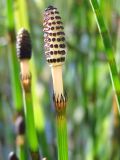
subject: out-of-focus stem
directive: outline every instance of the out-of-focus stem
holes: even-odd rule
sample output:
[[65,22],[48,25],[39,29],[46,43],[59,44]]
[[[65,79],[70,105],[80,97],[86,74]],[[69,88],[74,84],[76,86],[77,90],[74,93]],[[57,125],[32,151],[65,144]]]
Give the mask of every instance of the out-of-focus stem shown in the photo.
[[16,140],[17,152],[19,159],[20,160],[26,160],[28,158],[27,155],[25,147],[25,124],[23,116],[18,116],[16,120],[15,126],[16,130]]
[[19,78],[19,70],[17,60],[16,54],[15,37],[15,28],[14,23],[13,6],[13,1],[11,0],[6,0],[6,5],[7,19],[6,17],[7,21],[8,35],[8,40],[9,52],[10,52],[8,56],[9,58],[10,74],[11,81],[12,87],[11,86],[12,92],[14,105],[16,110],[19,112],[23,111],[22,110],[23,103],[22,99],[21,88]]
[[101,34],[104,45],[106,52],[106,54],[109,66],[111,79],[112,80],[112,84],[115,92],[118,105],[119,113],[120,111],[120,81],[118,72],[115,59],[114,55],[114,51],[112,45],[110,36],[107,28],[105,24],[103,16],[101,11],[97,0],[90,0],[90,3],[92,7],[94,13],[96,17],[97,22],[100,33]]
[[120,73],[119,61],[120,63],[120,17],[119,15],[118,21],[118,25],[117,38],[117,44],[116,48],[117,46],[116,51],[116,61],[118,70]]
[[37,136],[35,128],[34,116],[33,111],[32,95],[31,92],[31,75],[29,70],[29,66],[28,62],[29,62],[26,58],[25,60],[21,60],[20,62],[21,70],[21,81],[23,89],[24,108],[25,116],[26,128],[26,132],[27,136],[28,146],[30,150],[32,159],[35,160],[40,160],[39,151],[39,147],[38,143]]
[[16,139],[17,143],[16,145],[19,147],[17,147],[17,151],[19,158],[19,160],[26,160],[27,156],[25,150],[25,137],[21,135],[17,136],[17,141]]

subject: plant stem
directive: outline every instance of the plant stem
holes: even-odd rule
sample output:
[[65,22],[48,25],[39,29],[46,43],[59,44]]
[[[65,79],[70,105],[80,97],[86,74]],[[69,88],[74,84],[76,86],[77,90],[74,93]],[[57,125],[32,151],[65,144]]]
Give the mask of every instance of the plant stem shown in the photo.
[[86,88],[87,80],[88,76],[87,78],[88,66],[88,62],[86,61],[88,61],[86,56],[83,55],[85,54],[81,55],[81,63],[82,71],[81,69],[82,74],[81,72],[82,75],[81,76],[82,94],[83,105],[85,110],[85,121],[87,122],[89,120],[88,107],[88,98],[87,95],[88,97],[87,90],[87,86]]
[[22,116],[18,116],[15,123],[16,136],[16,140],[17,152],[19,156],[19,160],[26,160],[28,158],[26,153],[25,142],[25,126],[24,117]]
[[[31,92],[29,92],[23,91],[24,101],[25,118],[26,122],[26,131],[28,143],[29,149],[30,147],[31,155],[33,160],[39,160],[39,149],[37,138],[37,136],[35,128],[34,119],[33,110],[32,101],[32,97]],[[34,153],[38,154],[38,156],[34,156],[34,154],[32,153]]]
[[57,136],[58,152],[58,160],[68,160],[68,149],[67,134],[67,130],[66,115],[66,111],[60,113],[56,113],[56,122]]
[[7,21],[7,26],[8,32],[9,44],[8,42],[9,48],[9,52],[10,52],[8,56],[9,56],[9,61],[10,71],[10,75],[12,87],[10,88],[12,88],[12,92],[14,105],[17,111],[20,112],[22,111],[23,102],[22,100],[21,87],[19,79],[19,72],[16,54],[15,37],[14,19],[13,10],[13,1],[11,0],[6,0],[6,9],[7,15],[6,13],[7,19],[6,17]]
[[[66,114],[66,104],[67,98],[66,100],[66,96],[65,94],[64,96],[62,92],[61,96],[55,94],[54,97],[54,102],[56,113],[56,127],[57,137],[58,153],[58,160],[68,160],[68,142],[67,129]],[[56,93],[55,90],[54,92]]]
[[56,126],[57,136],[58,152],[58,160],[68,160],[68,143],[67,130],[66,113],[66,97],[63,92],[63,87],[62,70],[62,66],[54,66],[56,67],[51,67],[52,77],[53,81],[54,95],[54,101],[56,113]]
[[[119,134],[120,126],[119,119],[120,121],[119,117],[119,113],[117,109],[117,105],[116,100],[114,94],[113,97],[113,118],[114,116],[113,123],[113,129],[112,144],[113,148],[112,146],[111,157],[111,159],[114,159],[115,156],[116,158],[119,154],[120,147]],[[116,61],[118,69],[119,74],[120,72],[119,62],[120,60],[120,15],[118,18],[117,34],[117,38],[116,53]]]
[[104,19],[97,0],[90,0],[90,3],[92,7],[94,13],[96,17],[99,30],[102,37],[103,42],[106,52],[106,54],[109,66],[111,79],[112,80],[112,84],[115,91],[117,101],[118,105],[119,113],[120,111],[120,84],[117,68],[114,55],[114,51],[112,45],[110,36],[107,28],[105,24]]
[[[25,56],[24,55],[24,59],[20,59],[21,76],[21,81],[23,92],[24,107],[25,119],[25,124],[26,122],[25,128],[26,128],[25,130],[27,135],[28,147],[29,147],[32,159],[33,160],[40,160],[39,151],[39,146],[37,138],[37,134],[36,132],[34,119],[33,106],[32,98],[31,87],[31,77],[32,77],[30,72],[29,65],[29,58]],[[28,54],[31,54],[31,51],[30,53],[28,49]],[[22,44],[24,43],[20,43],[21,48],[22,46]],[[28,43],[29,39],[27,42],[28,45],[29,41]],[[25,45],[26,45],[25,41],[24,44]],[[22,54],[22,52],[19,53]],[[24,35],[23,33],[22,35]],[[24,49],[23,47],[22,49]]]
[[24,104],[26,123],[26,130],[28,138],[28,142],[31,149],[36,150],[38,147],[37,139],[35,130],[34,121],[33,111],[32,104],[32,98],[31,93],[24,93]]
[[[92,126],[91,127],[92,131],[93,141],[93,160],[100,159],[98,158],[97,147],[97,137],[96,133],[97,119],[97,107],[98,109],[97,104],[97,81],[98,83],[97,78],[97,73],[98,73],[97,69],[97,65],[96,61],[97,57],[97,45],[96,45],[93,51],[94,57],[92,65],[93,69],[93,76],[92,74],[93,80],[93,94],[92,98],[94,110],[93,108]],[[96,35],[92,37],[93,39],[94,41],[94,39]]]
[[118,72],[120,72],[120,68],[119,64],[120,60],[120,17],[119,15],[118,22],[117,34],[117,38],[116,51],[116,61],[118,69]]
[[20,146],[17,150],[19,156],[19,160],[26,160],[27,159],[25,151],[25,146],[23,145],[24,146]]

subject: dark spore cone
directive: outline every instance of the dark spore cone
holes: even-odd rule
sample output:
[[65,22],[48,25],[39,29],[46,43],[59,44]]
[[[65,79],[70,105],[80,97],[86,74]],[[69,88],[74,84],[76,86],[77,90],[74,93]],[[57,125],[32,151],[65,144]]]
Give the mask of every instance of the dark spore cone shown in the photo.
[[45,9],[44,17],[44,21],[43,25],[44,29],[43,28],[44,34],[44,42],[45,54],[47,61],[48,62],[50,66],[55,66],[64,64],[65,59],[66,55],[66,51],[65,36],[63,24],[61,20],[61,18],[58,11],[56,10],[58,9],[52,6],[49,6],[49,7]]
[[21,135],[25,134],[25,122],[23,117],[21,116],[19,116],[16,121],[15,125],[16,129],[15,127],[16,131],[17,136],[18,135]]
[[20,29],[17,35],[16,47],[17,49],[17,55],[20,60],[25,59],[30,59],[32,54],[32,48],[30,35],[28,31],[26,29],[22,28],[23,29]]
[[18,159],[15,153],[14,152],[10,152],[8,158],[8,160],[18,160]]

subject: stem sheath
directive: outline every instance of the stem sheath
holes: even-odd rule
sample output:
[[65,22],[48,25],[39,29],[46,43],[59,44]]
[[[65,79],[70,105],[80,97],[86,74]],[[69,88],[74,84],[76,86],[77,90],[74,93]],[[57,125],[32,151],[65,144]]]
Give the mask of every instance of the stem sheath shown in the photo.
[[53,82],[54,92],[56,96],[61,96],[61,93],[63,96],[63,86],[62,73],[62,67],[60,64],[59,66],[51,67]]

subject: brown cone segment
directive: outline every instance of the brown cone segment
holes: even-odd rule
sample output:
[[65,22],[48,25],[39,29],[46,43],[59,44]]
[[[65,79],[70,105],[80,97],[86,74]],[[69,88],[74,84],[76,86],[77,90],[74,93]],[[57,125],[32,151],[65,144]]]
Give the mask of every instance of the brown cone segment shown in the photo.
[[32,51],[32,47],[31,42],[30,35],[28,31],[25,29],[23,28],[19,30],[17,37],[16,47],[17,49],[17,55],[20,60],[23,59],[30,59],[31,57]]

